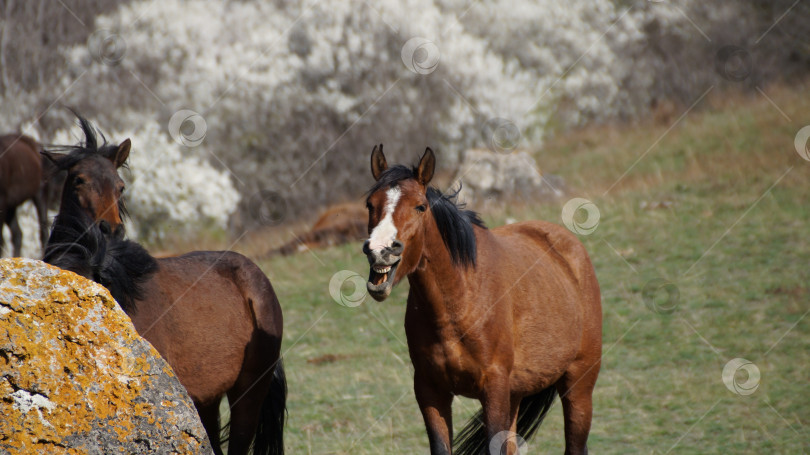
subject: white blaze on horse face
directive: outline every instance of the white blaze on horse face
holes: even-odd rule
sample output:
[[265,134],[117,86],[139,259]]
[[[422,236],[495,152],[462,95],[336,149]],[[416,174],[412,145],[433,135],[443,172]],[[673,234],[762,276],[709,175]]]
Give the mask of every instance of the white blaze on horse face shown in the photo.
[[380,251],[387,247],[391,246],[392,242],[396,239],[397,229],[393,221],[393,215],[401,195],[400,187],[396,186],[386,191],[386,201],[384,209],[384,216],[380,222],[372,231],[369,241],[369,248],[373,251]]

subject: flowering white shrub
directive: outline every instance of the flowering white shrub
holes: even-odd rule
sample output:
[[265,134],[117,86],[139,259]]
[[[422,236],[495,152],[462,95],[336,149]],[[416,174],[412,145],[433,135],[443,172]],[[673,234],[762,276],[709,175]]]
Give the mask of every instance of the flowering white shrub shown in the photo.
[[452,165],[461,150],[493,143],[491,124],[504,125],[519,145],[539,145],[550,125],[574,125],[617,117],[634,118],[659,102],[673,98],[688,106],[710,85],[726,83],[717,74],[715,53],[722,44],[747,45],[761,60],[766,48],[751,41],[775,21],[747,2],[696,1],[540,0],[426,0],[359,2],[340,0],[311,1],[133,0],[96,18],[90,40],[61,48],[68,68],[54,72],[62,77],[49,99],[18,97],[27,106],[12,109],[11,103],[0,103],[0,114],[32,111],[36,105],[51,105],[54,99],[74,107],[91,119],[102,119],[118,130],[138,128],[154,119],[164,128],[175,113],[188,108],[200,114],[209,128],[202,144],[233,172],[242,195],[241,214],[251,218],[248,200],[268,189],[280,194],[292,210],[312,209],[336,199],[362,194],[368,183],[367,156],[373,144],[384,143],[392,161],[411,161],[427,145],[438,148],[441,165]]
[[[0,28],[11,32],[9,44],[0,55],[0,132],[15,131],[25,122],[43,116],[43,143],[58,143],[50,134],[74,118],[67,110],[50,108],[66,104],[109,129],[149,134],[153,143],[177,147],[165,138],[171,117],[180,110],[191,109],[203,117],[208,129],[195,155],[183,147],[170,156],[194,157],[185,182],[198,180],[191,169],[206,169],[199,180],[233,188],[207,176],[216,171],[205,163],[229,168],[241,194],[241,221],[266,219],[250,203],[257,195],[276,194],[257,206],[275,218],[361,194],[368,186],[368,153],[374,144],[383,143],[390,162],[412,162],[427,145],[438,149],[440,165],[451,166],[461,150],[493,144],[493,125],[505,125],[509,144],[538,146],[550,126],[583,124],[592,120],[639,117],[661,102],[673,100],[685,109],[710,87],[747,87],[752,91],[770,80],[806,72],[810,39],[805,22],[810,6],[790,0],[727,2],[719,0],[493,0],[323,1],[259,0],[136,0],[125,2],[78,0],[66,8],[30,8],[20,1],[0,18]],[[197,214],[222,226],[232,196],[213,197],[210,204],[197,201],[189,185],[168,190],[144,184],[144,201],[130,203],[141,235],[168,230],[161,221]],[[726,45],[736,46],[738,53],[719,52]],[[43,40],[22,40],[33,32]],[[167,178],[154,172],[148,179]],[[739,58],[724,63],[723,55]]]
[[580,123],[586,120],[616,115],[619,107],[616,102],[624,73],[630,69],[627,65],[617,64],[617,56],[614,47],[623,48],[627,43],[642,39],[644,35],[633,27],[633,21],[625,14],[627,9],[618,9],[612,1],[577,0],[562,2],[558,0],[542,0],[526,1],[498,0],[470,3],[465,1],[455,0],[446,2],[449,9],[460,16],[465,29],[488,42],[490,48],[505,59],[513,59],[543,87],[542,100],[554,107],[567,123]]
[[[240,198],[227,172],[215,169],[195,151],[190,152],[170,138],[155,121],[150,121],[136,129],[108,133],[107,138],[111,141],[120,142],[127,138],[133,142],[128,161],[128,168],[121,172],[127,184],[125,195],[127,207],[131,217],[130,236],[152,241],[164,238],[170,230],[191,231],[200,226],[226,228],[230,217],[236,209]],[[84,138],[76,127],[73,131],[61,130],[54,133],[53,142],[59,144],[76,144]]]
[[[302,5],[297,2],[225,2],[165,0],[146,0],[125,4],[114,14],[97,18],[96,28],[108,30],[127,47],[124,55],[101,56],[92,45],[69,49],[70,70],[65,83],[77,80],[67,99],[89,117],[102,115],[119,129],[131,126],[121,122],[118,112],[122,107],[138,112],[157,112],[164,123],[179,109],[191,109],[204,116],[208,129],[205,142],[245,184],[240,190],[246,198],[267,187],[281,192],[291,207],[313,207],[347,194],[360,195],[368,183],[367,156],[374,143],[384,143],[396,159],[401,152],[408,161],[427,146],[441,147],[444,164],[466,147],[488,143],[486,121],[499,116],[515,123],[526,140],[539,143],[554,98],[542,99],[551,77],[540,79],[522,67],[519,61],[492,51],[486,38],[467,32],[452,12],[430,0],[416,0],[406,4],[396,1],[368,3],[331,0]],[[434,43],[439,65],[422,75],[403,64],[403,46],[416,36]]]

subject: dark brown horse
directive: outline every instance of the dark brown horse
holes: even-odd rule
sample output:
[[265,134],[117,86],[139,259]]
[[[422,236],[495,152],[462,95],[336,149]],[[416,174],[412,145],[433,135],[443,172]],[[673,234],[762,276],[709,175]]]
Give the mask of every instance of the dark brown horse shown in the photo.
[[104,285],[131,318],[138,332],[151,343],[169,363],[195,403],[216,454],[222,454],[218,408],[222,397],[227,394],[231,411],[228,448],[229,455],[246,454],[253,440],[254,454],[283,454],[282,434],[285,414],[286,384],[280,356],[282,333],[282,313],[271,283],[258,266],[240,254],[226,251],[198,251],[174,257],[155,259],[137,244],[123,238],[124,183],[116,170],[125,163],[130,151],[130,140],[126,140],[119,145],[98,144],[94,129],[86,120],[79,119],[87,141],[66,154],[49,156],[58,167],[67,171],[60,211],[55,221],[45,254],[46,262],[78,273]]
[[41,148],[40,144],[31,137],[19,134],[0,135],[0,255],[2,255],[5,246],[2,230],[3,223],[8,225],[11,233],[11,240],[14,256],[20,256],[22,241],[22,234],[16,215],[16,211],[19,206],[29,199],[33,201],[37,211],[40,228],[40,239],[43,250],[48,238],[47,201],[46,175],[43,166],[43,158],[40,154]]
[[482,403],[482,413],[469,422],[454,445],[455,454],[513,454],[521,438],[528,439],[536,431],[558,392],[563,402],[566,454],[585,454],[592,413],[592,393],[600,367],[602,322],[599,285],[587,253],[576,237],[560,226],[540,221],[518,223],[488,230],[474,212],[463,210],[449,197],[429,186],[436,160],[428,148],[416,168],[399,165],[388,168],[381,146],[373,149],[370,167],[376,182],[367,195],[370,237],[363,248],[370,264],[368,291],[379,302],[388,297],[393,286],[407,276],[410,285],[405,318],[405,327],[411,359],[415,369],[415,394],[427,428],[431,454],[451,454],[452,426],[451,404],[455,394],[477,399]]

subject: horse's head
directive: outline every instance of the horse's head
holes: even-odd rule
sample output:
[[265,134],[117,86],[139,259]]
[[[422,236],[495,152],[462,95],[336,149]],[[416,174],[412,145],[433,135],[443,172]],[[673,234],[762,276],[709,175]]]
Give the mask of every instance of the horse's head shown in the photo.
[[101,226],[106,231],[115,232],[123,226],[124,207],[122,197],[125,185],[117,171],[127,161],[132,143],[127,139],[117,145],[104,143],[99,147],[94,129],[86,120],[80,117],[79,121],[86,138],[84,144],[70,148],[70,153],[62,154],[43,152],[59,169],[68,171],[63,190],[60,216],[71,210],[78,210]]
[[410,169],[400,164],[389,169],[380,144],[374,147],[371,157],[371,169],[376,182],[368,194],[367,205],[369,214],[368,231],[370,236],[363,246],[363,251],[367,256],[370,266],[370,271],[367,288],[372,297],[379,301],[386,299],[395,284],[416,269],[422,256],[425,238],[424,224],[430,219],[431,208],[427,197],[428,185],[433,175],[435,166],[435,158],[431,149],[427,148],[417,167]]

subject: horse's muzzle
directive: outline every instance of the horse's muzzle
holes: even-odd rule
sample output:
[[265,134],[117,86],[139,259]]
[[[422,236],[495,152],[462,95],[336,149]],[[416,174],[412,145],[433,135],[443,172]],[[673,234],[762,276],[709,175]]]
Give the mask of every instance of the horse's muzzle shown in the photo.
[[119,224],[113,228],[109,222],[105,220],[98,221],[98,226],[100,231],[108,240],[115,239],[122,240],[125,234],[125,228],[123,224]]
[[366,255],[370,265],[370,270],[367,285],[367,289],[370,295],[377,301],[383,301],[390,295],[394,282],[397,267],[401,259],[401,254],[403,250],[403,246],[401,242],[395,240],[390,247],[383,248],[381,251],[370,250],[368,240],[363,244],[363,251]]

